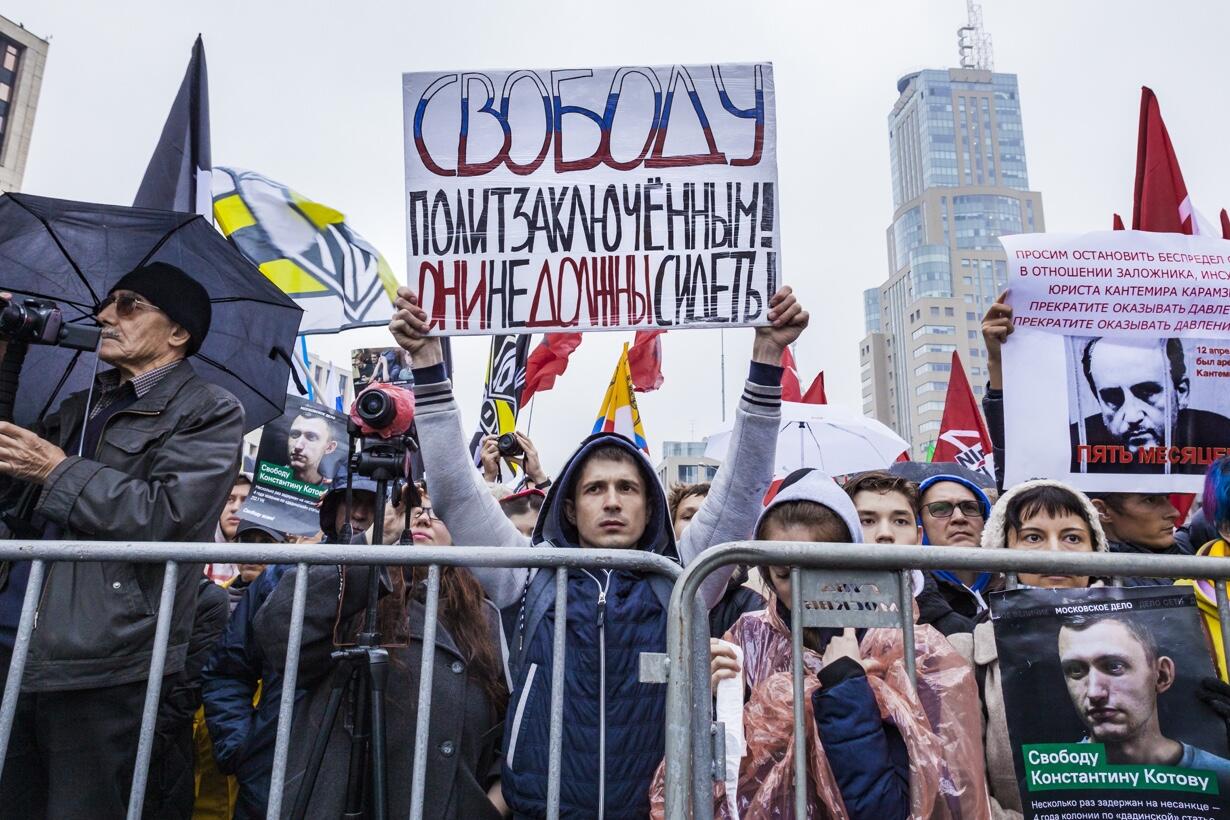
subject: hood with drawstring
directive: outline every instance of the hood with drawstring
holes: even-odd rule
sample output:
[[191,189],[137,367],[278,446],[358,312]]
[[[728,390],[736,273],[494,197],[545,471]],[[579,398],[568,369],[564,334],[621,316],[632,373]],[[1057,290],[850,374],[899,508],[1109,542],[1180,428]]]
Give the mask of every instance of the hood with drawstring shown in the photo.
[[918,484],[920,507],[918,519],[918,525],[923,528],[923,536],[922,545],[930,545],[925,527],[923,525],[921,500],[929,488],[939,483],[950,482],[958,484],[970,490],[981,506],[984,522],[988,520],[991,514],[991,503],[983,489],[973,482],[961,476],[942,474],[929,477]]
[[827,507],[839,516],[848,529],[851,543],[864,543],[864,537],[856,508],[849,496],[831,477],[814,468],[803,468],[793,472],[783,480],[776,493],[765,507],[756,523],[755,534],[759,537],[761,527],[766,517],[775,507],[791,501],[808,501]]
[[1085,494],[1062,482],[1048,479],[1034,479],[1014,486],[1000,497],[987,519],[982,533],[981,544],[982,548],[1007,548],[1007,509],[1013,499],[1030,490],[1041,487],[1052,487],[1068,491],[1077,499],[1081,506],[1082,516],[1090,527],[1095,552],[1109,552],[1109,542],[1101,524],[1097,510]]
[[647,516],[645,530],[634,548],[659,554],[678,562],[679,558],[671,525],[666,495],[648,459],[636,446],[623,436],[611,433],[597,433],[586,438],[568,460],[547,493],[532,536],[532,544],[575,548],[580,546],[576,526],[566,518],[564,500],[572,496],[583,466],[597,449],[607,446],[615,446],[629,453],[639,468],[646,491],[645,507]]

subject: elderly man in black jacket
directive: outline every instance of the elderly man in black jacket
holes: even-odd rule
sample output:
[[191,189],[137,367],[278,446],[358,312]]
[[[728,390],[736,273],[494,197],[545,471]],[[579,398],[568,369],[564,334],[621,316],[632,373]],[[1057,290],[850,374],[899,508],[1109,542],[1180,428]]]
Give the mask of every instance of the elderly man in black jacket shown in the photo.
[[[98,375],[92,391],[72,395],[33,432],[0,422],[0,473],[41,538],[209,542],[237,470],[244,424],[242,407],[231,394],[200,379],[186,359],[198,349],[211,324],[210,300],[204,289],[177,267],[154,262],[130,272],[117,283],[96,314],[103,331],[98,357],[112,367]],[[159,563],[79,562],[50,564],[41,590],[16,719],[0,789],[3,814],[24,817],[124,817],[131,780],[164,569]],[[165,672],[170,677],[184,670],[196,601],[200,569],[188,565],[180,569]],[[0,595],[0,647],[11,652],[30,567],[23,562],[10,567]],[[0,536],[13,537],[7,526],[0,525]]]

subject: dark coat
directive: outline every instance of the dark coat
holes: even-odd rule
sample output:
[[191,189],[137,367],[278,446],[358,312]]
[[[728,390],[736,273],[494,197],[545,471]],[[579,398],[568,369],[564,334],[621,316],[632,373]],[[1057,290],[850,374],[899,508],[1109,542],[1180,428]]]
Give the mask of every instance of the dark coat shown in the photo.
[[896,728],[881,717],[880,709],[862,666],[852,658],[841,658],[825,667],[819,673],[822,686],[812,694],[813,709],[818,733],[850,820],[905,820],[910,814],[910,773],[909,756],[904,740]]
[[976,601],[964,588],[945,583],[952,588],[947,592],[963,610],[965,614],[954,609],[953,605],[941,590],[936,577],[931,572],[923,572],[924,582],[922,590],[914,597],[919,610],[918,623],[932,625],[945,636],[962,633],[972,633],[980,619]]
[[[424,816],[430,818],[498,819],[500,815],[485,794],[498,776],[498,752],[502,731],[502,715],[496,713],[480,681],[467,672],[469,659],[460,652],[442,621],[437,623],[435,646]],[[337,566],[318,566],[309,569],[308,599],[299,669],[300,685],[310,690],[295,709],[282,814],[290,816],[331,690],[335,624],[340,613],[344,623],[363,608],[368,567],[348,567],[343,578]],[[424,606],[412,597],[407,605],[408,646],[389,646],[389,677],[385,697],[388,799],[389,817],[403,817],[409,815],[424,617]],[[349,704],[344,701],[332,731],[307,813],[308,817],[339,817],[343,811],[350,747]],[[296,568],[286,573],[255,618],[255,635],[268,662],[280,668],[285,661]],[[491,639],[498,644],[498,612],[490,606]]]
[[[625,571],[569,571],[568,575],[566,644],[570,648],[564,673],[564,727],[560,802],[561,817],[589,817],[601,803],[607,818],[642,817],[649,813],[649,786],[664,751],[665,687],[639,681],[639,659],[641,652],[661,652],[666,643],[666,614],[671,585],[668,579]],[[505,800],[517,816],[546,817],[549,751],[550,695],[553,665],[555,573],[539,571],[528,583],[510,653],[514,685],[505,740],[502,785]],[[664,493],[643,456],[627,439],[611,433],[590,436],[566,463],[540,513],[533,539],[536,545],[577,548],[576,527],[567,521],[559,499],[570,496],[582,463],[592,450],[609,444],[627,449],[642,470],[648,492],[646,529],[636,547],[679,560]]]
[[734,623],[745,613],[763,610],[766,604],[765,598],[754,590],[744,585],[747,575],[746,570],[737,572],[732,578],[725,593],[709,612],[710,636],[721,639]]
[[[230,393],[199,378],[189,362],[180,362],[145,395],[110,417],[90,458],[71,456],[58,465],[42,488],[34,512],[48,523],[62,529],[65,538],[201,542],[212,542],[217,522],[238,469],[244,422],[242,406]],[[118,685],[147,679],[164,570],[162,563],[63,562],[49,564],[35,622],[23,687],[27,691],[74,690]],[[168,675],[184,669],[196,603],[200,565],[180,565],[166,666]],[[39,434],[68,452],[75,450],[86,409],[85,391],[70,396],[44,422]],[[4,597],[6,604],[20,606],[20,595]]]
[[[1188,408],[1179,411],[1171,443],[1171,447],[1230,447],[1230,419],[1210,411]],[[1086,465],[1087,472],[1102,474],[1159,474],[1163,472],[1164,464],[1143,464],[1133,461],[1129,463],[1090,463]],[[1093,446],[1125,446],[1121,440],[1111,434],[1099,413],[1084,418],[1085,444]],[[1201,463],[1171,463],[1171,473],[1204,475],[1210,462]],[[1080,439],[1079,424],[1070,424],[1070,441],[1072,448],[1071,472],[1080,472],[1077,449]]]
[[[235,818],[264,817],[269,795],[269,786],[282,687],[282,666],[268,664],[254,634],[254,617],[290,565],[272,565],[247,587],[202,673],[202,697],[215,760],[221,773],[236,775],[238,790]],[[253,705],[259,690],[260,702]]]
[[[1129,542],[1109,540],[1109,552],[1118,553],[1178,556],[1191,554],[1190,550],[1180,541],[1176,538],[1176,542],[1163,549],[1156,549]],[[1129,587],[1142,586],[1167,586],[1174,583],[1176,579],[1139,576],[1126,576],[1118,579],[1121,586]]]
[[226,591],[206,578],[200,578],[196,612],[184,671],[165,679],[162,701],[159,710],[144,810],[146,818],[191,818],[195,797],[195,769],[194,716],[201,703],[201,671],[226,625],[229,611]]
[[[935,592],[929,596],[928,604],[934,604],[934,608],[928,608],[928,615],[932,624],[938,620],[943,622],[949,634],[973,630],[964,628],[965,625],[978,623],[985,618],[987,597],[992,592],[996,592],[1005,588],[1005,578],[1001,575],[991,576],[980,593],[982,597],[982,605],[974,593],[960,581],[944,576],[948,573],[934,572],[925,572],[924,593],[931,582],[935,584]],[[947,611],[943,611],[942,606],[947,605]]]

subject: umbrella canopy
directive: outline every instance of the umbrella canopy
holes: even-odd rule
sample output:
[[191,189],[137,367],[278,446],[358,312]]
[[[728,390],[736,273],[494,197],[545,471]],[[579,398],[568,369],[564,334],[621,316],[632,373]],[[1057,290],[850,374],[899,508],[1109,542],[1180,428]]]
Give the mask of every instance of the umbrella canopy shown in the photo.
[[[235,394],[245,409],[245,426],[249,431],[283,413],[294,343],[303,310],[279,290],[199,215],[138,208],[84,203],[11,193],[0,196],[0,290],[58,302],[67,322],[93,324],[96,307],[121,277],[142,264],[158,261],[177,266],[203,286],[210,296],[213,322],[200,350],[189,359],[199,376]],[[17,397],[15,421],[28,427],[56,408],[68,394],[88,387],[95,367],[95,354],[33,344],[25,361]]]
[[[774,468],[775,474],[781,476],[803,467],[817,468],[830,475],[840,475],[888,467],[909,445],[889,428],[876,420],[862,416],[835,405],[817,405],[783,402]],[[724,431],[707,438],[705,456],[721,460],[725,458],[731,432]]]
[[891,473],[916,483],[920,483],[928,478],[938,475],[950,475],[963,478],[984,489],[995,489],[995,481],[980,471],[975,471],[956,462],[926,462],[906,461],[893,464],[890,468]]

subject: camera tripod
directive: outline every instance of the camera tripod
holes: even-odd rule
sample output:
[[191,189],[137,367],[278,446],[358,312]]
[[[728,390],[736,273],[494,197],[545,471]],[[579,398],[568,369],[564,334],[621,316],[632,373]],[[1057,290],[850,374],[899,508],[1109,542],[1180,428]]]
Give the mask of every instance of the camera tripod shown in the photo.
[[[364,618],[355,646],[336,649],[331,655],[334,666],[325,710],[292,811],[295,820],[304,818],[343,700],[350,696],[350,723],[352,730],[343,818],[387,819],[387,761],[385,735],[385,689],[388,678],[388,651],[382,646],[377,620],[381,565],[371,565],[368,572]],[[351,471],[375,480],[377,486],[372,545],[383,544],[384,519],[389,486],[398,487],[403,479],[406,453],[414,444],[408,435],[390,439],[363,437],[363,448],[348,463],[345,509],[346,522],[339,532],[342,543],[349,543],[353,537],[350,521],[353,499]],[[411,503],[405,503],[405,530],[409,529]],[[352,422],[351,451],[358,436]]]

